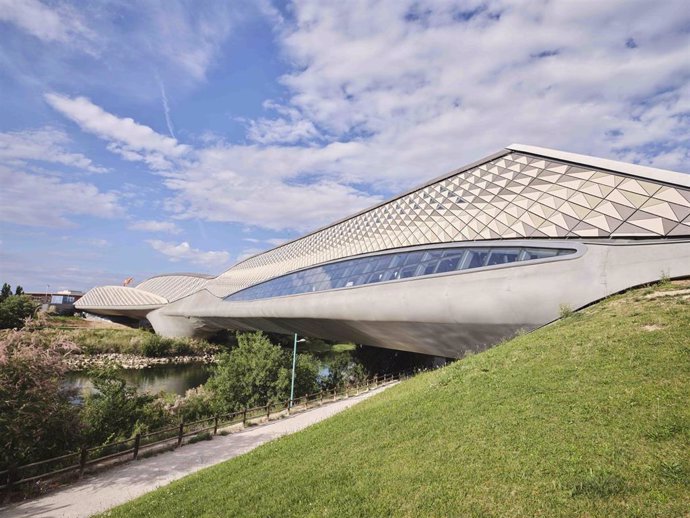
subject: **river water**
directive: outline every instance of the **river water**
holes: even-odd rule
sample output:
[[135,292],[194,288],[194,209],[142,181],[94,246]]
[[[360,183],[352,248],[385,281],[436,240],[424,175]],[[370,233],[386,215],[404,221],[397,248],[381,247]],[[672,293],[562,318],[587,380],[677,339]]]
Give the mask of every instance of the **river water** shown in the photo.
[[[187,390],[198,386],[206,382],[210,375],[210,365],[193,364],[180,364],[158,365],[143,369],[127,369],[119,371],[119,375],[123,377],[130,385],[137,387],[139,391],[155,394],[161,391],[184,395]],[[84,372],[71,372],[66,375],[67,383],[83,391],[88,391],[93,386]]]

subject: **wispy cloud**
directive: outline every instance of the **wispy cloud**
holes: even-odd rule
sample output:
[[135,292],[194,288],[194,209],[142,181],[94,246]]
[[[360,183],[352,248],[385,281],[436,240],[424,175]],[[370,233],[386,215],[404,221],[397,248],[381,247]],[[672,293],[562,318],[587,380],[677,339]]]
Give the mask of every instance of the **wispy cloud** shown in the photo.
[[178,234],[182,231],[175,223],[166,221],[148,220],[141,220],[130,224],[128,228],[134,230],[150,232],[159,232],[173,234]]
[[169,133],[172,138],[176,138],[174,131],[174,127],[172,122],[168,100],[164,85],[162,81],[158,75],[156,75],[157,80],[159,84],[161,93],[161,99],[163,107],[166,123]]
[[122,118],[107,112],[84,97],[73,98],[55,93],[47,93],[44,98],[53,108],[79,125],[83,130],[96,135],[109,142],[108,149],[121,155],[125,160],[134,161],[145,161],[152,169],[164,169],[170,167],[169,159],[180,157],[189,151],[188,146],[182,145],[174,138],[161,135],[148,126],[140,124],[128,117]]
[[67,151],[66,147],[72,142],[65,132],[49,127],[45,127],[40,129],[0,133],[0,160],[4,163],[25,166],[27,162],[39,162],[59,164],[94,173],[102,173],[108,170],[96,165],[92,161],[81,153],[74,153]]
[[178,244],[159,240],[148,240],[147,243],[155,250],[168,257],[171,262],[185,261],[209,267],[219,267],[227,264],[231,255],[225,251],[203,251],[198,249],[192,248],[188,242],[182,242]]
[[74,225],[73,219],[77,216],[89,216],[101,218],[112,218],[124,216],[124,211],[114,193],[100,191],[94,184],[79,182],[66,182],[56,177],[27,173],[0,166],[0,205],[3,209],[0,213],[0,221],[22,225],[52,227],[62,227]]
[[85,24],[79,11],[65,4],[49,6],[37,0],[0,0],[0,20],[11,23],[27,33],[45,42],[76,43],[85,44],[90,47],[92,42],[96,39],[96,34]]

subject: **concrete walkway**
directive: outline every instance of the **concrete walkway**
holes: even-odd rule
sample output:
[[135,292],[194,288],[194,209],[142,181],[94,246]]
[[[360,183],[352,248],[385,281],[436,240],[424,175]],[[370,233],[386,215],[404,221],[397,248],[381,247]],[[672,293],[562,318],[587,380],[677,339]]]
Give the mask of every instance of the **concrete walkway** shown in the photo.
[[204,441],[179,448],[171,452],[124,464],[118,467],[85,478],[79,482],[41,497],[7,507],[0,507],[0,515],[4,518],[31,517],[87,517],[119,505],[201,469],[227,460],[247,452],[273,439],[296,432],[336,414],[384,390],[391,385],[387,385],[353,397],[324,405],[295,415],[246,429],[226,436],[215,436],[212,441]]

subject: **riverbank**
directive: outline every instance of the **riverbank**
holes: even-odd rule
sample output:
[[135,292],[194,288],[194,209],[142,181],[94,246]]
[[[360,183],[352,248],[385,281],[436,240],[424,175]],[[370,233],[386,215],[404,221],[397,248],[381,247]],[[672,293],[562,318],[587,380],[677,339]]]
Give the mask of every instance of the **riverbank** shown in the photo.
[[145,369],[162,365],[212,364],[216,362],[216,354],[188,355],[164,357],[149,357],[131,354],[113,353],[105,353],[107,354],[83,355],[73,355],[67,356],[64,360],[68,366],[68,370],[75,372],[110,366],[131,370]]
[[[125,368],[145,368],[152,365],[169,363],[207,361],[209,357],[219,353],[222,347],[204,340],[188,338],[170,338],[162,337],[146,329],[132,328],[108,322],[94,322],[76,317],[44,317],[37,320],[29,329],[33,343],[45,346],[58,342],[67,342],[76,345],[80,354],[74,355],[72,360],[77,370],[97,366],[108,357]],[[154,359],[162,359],[159,363],[148,361]],[[7,333],[11,330],[2,330],[0,334]]]

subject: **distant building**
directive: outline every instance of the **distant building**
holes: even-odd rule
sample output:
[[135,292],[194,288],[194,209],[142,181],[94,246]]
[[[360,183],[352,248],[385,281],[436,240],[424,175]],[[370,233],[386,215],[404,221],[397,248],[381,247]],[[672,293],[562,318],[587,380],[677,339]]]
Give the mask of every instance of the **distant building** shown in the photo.
[[44,292],[40,293],[36,292],[25,294],[30,296],[33,300],[42,305],[42,310],[51,313],[56,313],[62,315],[74,314],[75,308],[75,304],[85,293],[78,290],[62,290],[55,292]]

